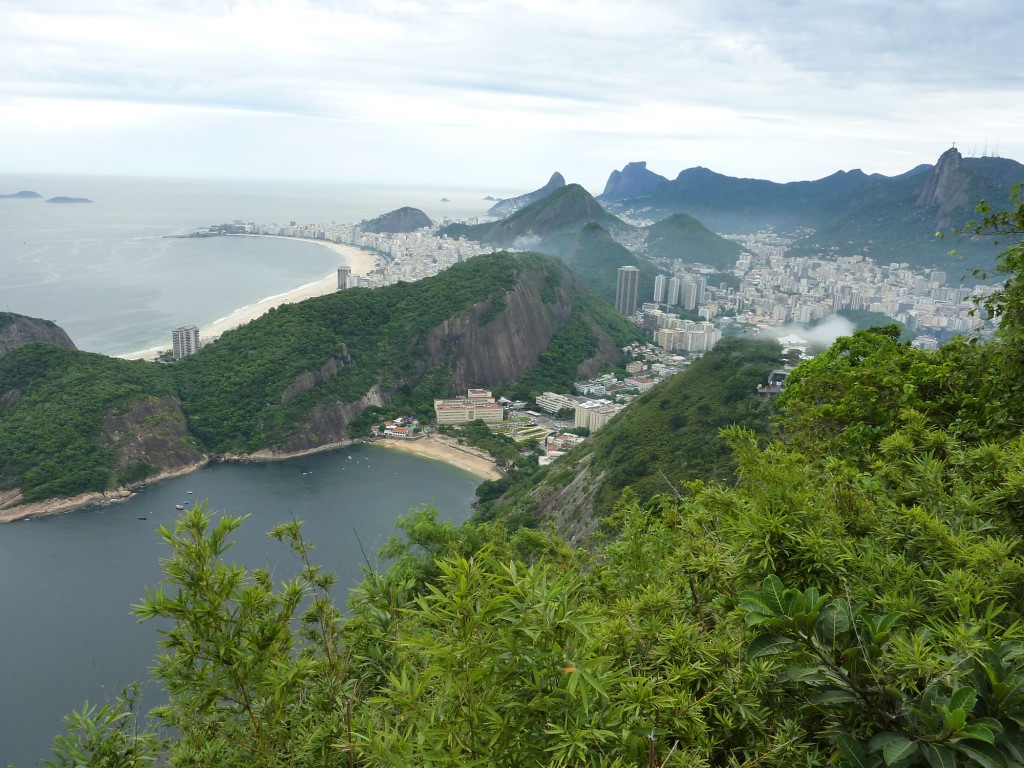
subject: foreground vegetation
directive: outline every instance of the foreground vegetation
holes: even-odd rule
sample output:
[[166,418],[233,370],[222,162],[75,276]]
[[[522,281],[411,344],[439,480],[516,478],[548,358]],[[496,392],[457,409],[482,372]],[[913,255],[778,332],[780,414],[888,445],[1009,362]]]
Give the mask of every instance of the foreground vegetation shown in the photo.
[[[1024,246],[1013,245],[1002,258],[1011,280],[987,304],[1004,324],[992,343],[957,342],[933,353],[898,344],[896,327],[860,331],[796,370],[777,410],[778,439],[764,445],[743,426],[723,430],[735,462],[734,483],[691,480],[652,497],[622,496],[593,549],[574,549],[550,533],[492,523],[454,527],[438,523],[430,509],[412,513],[384,553],[396,560],[387,573],[367,573],[343,616],[329,595],[333,579],[313,565],[298,522],[277,527],[272,535],[293,549],[301,568],[296,579],[276,586],[267,572],[249,571],[226,560],[231,534],[242,521],[195,509],[162,534],[169,547],[164,583],[135,607],[140,618],[162,620],[164,648],[153,671],[170,696],[150,727],[136,726],[126,700],[72,717],[51,765],[139,765],[163,759],[176,766],[702,766],[1003,767],[1024,765],[1024,517],[1024,403],[1024,289],[1019,281]],[[1024,230],[1024,204],[1005,215],[988,214],[979,227]]]

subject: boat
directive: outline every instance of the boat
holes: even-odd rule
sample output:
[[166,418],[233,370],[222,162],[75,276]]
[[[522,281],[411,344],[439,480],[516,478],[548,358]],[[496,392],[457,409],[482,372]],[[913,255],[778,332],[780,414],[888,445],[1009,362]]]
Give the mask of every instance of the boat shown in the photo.
[[195,493],[191,490],[187,490],[186,493],[188,494],[192,494]]
[[185,508],[183,504],[176,504],[175,507],[178,510],[184,510]]
[[138,515],[137,520],[145,520],[148,519],[144,516],[139,516]]

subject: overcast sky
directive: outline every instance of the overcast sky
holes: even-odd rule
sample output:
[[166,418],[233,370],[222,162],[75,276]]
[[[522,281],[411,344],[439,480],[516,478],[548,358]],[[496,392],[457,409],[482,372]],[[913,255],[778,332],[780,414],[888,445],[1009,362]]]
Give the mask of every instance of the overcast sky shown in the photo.
[[598,194],[611,171],[638,159],[670,179],[687,167],[704,166],[729,175],[785,181],[811,179],[854,168],[891,175],[934,160],[955,141],[965,155],[996,154],[1024,161],[1024,72],[1019,65],[1024,16],[1018,0],[744,0],[519,0],[0,0],[0,171],[440,184],[525,191],[541,186],[554,170]]

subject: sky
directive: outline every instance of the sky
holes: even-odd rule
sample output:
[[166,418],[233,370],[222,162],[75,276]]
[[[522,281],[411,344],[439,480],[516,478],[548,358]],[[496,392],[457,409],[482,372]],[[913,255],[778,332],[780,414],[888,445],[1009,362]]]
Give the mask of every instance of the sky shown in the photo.
[[0,0],[0,172],[323,181],[454,186],[527,192],[543,185],[555,170],[599,195],[611,171],[637,160],[668,179],[695,165],[733,176],[786,181],[815,179],[852,168],[891,176],[934,161],[954,143],[965,156],[993,154],[1024,161],[1024,72],[1019,65],[1024,23],[1018,0],[754,0],[517,0]]

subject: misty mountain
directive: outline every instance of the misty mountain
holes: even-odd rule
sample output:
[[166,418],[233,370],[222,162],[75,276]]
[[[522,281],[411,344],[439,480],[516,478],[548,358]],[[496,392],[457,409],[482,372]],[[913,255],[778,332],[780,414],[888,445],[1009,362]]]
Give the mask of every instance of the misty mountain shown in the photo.
[[363,223],[361,227],[362,231],[377,233],[409,233],[425,227],[430,227],[432,223],[431,219],[422,210],[406,206],[382,215]]
[[[998,247],[988,242],[958,242],[956,238],[938,239],[936,231],[948,232],[975,216],[975,205],[982,199],[997,207],[1008,202],[1010,185],[1024,180],[1024,164],[1005,158],[965,158],[955,148],[945,151],[935,165],[921,165],[895,177],[865,173],[860,170],[840,171],[819,180],[784,183],[729,177],[701,167],[684,170],[673,180],[659,183],[645,192],[626,199],[604,199],[609,211],[658,220],[685,212],[716,232],[747,233],[770,229],[781,233],[805,230],[796,245],[797,253],[840,255],[863,254],[881,263],[906,262],[917,268],[938,267],[957,273],[991,266]],[[616,171],[609,179],[621,183],[621,173]],[[954,257],[948,252],[955,247],[960,252]]]
[[515,213],[525,207],[546,197],[566,185],[565,179],[559,172],[555,172],[544,186],[532,192],[506,199],[500,200],[488,210],[487,215],[493,217],[506,217]]

